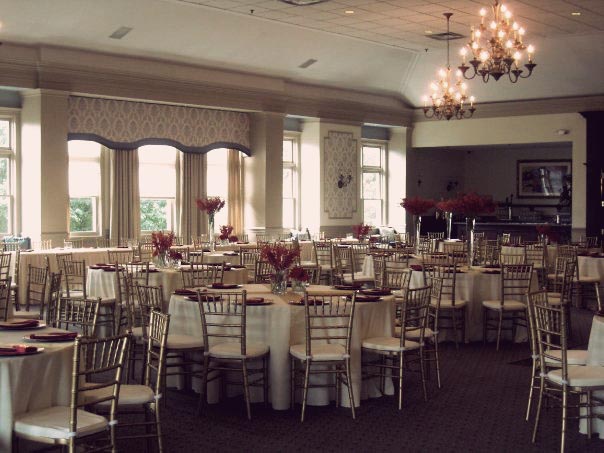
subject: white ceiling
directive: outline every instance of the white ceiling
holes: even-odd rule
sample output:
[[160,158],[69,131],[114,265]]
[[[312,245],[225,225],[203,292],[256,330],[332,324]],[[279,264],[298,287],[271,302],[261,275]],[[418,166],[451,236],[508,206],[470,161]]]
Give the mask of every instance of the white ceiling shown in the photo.
[[[437,33],[445,31],[446,23],[441,13],[452,11],[451,30],[467,36],[471,25],[478,22],[478,9],[491,4],[493,0],[334,0],[310,6],[296,7],[277,0],[2,0],[0,40],[12,42],[66,46],[127,55],[137,55],[272,75],[300,81],[398,96],[415,106],[420,105],[422,95],[439,67],[445,63],[444,43],[428,39],[426,31]],[[476,80],[469,83],[471,93],[484,102],[604,94],[604,83],[601,78],[604,68],[604,0],[510,0],[507,4],[516,18],[527,30],[526,38],[536,46],[536,68],[533,76],[514,85],[506,80],[484,84]],[[110,39],[109,35],[120,26],[133,27],[132,31],[121,40]],[[452,66],[459,64],[457,53],[464,41],[451,42]],[[306,69],[297,67],[310,58],[318,61]],[[581,12],[581,16],[572,16],[570,12]],[[345,10],[354,10],[354,14],[346,14]]]

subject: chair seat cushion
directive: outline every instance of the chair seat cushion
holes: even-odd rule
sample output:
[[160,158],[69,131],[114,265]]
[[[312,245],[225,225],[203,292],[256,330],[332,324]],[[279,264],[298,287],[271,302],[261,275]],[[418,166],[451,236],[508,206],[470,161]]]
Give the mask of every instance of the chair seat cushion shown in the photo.
[[143,333],[142,327],[133,327],[132,330],[132,335],[135,337],[141,337],[142,339]]
[[[225,342],[212,346],[209,350],[210,357],[221,358],[242,358],[240,342]],[[263,343],[249,342],[246,345],[246,353],[245,357],[261,357],[269,352],[269,346]]]
[[167,341],[167,349],[199,349],[203,348],[203,338],[190,335],[169,334]]
[[351,273],[347,273],[343,274],[343,280],[345,284],[350,284],[354,282],[372,282],[374,281],[374,277],[366,275],[362,272],[355,272],[353,277]]
[[598,283],[600,282],[600,278],[599,277],[587,276],[579,276],[578,282],[581,283]]
[[103,307],[114,305],[116,303],[116,299],[114,298],[103,298],[102,300],[101,298],[100,305]]
[[11,288],[12,290],[17,289],[18,289],[19,286],[17,282],[11,282]]
[[[517,300],[507,300],[504,302],[503,309],[505,311],[522,311],[526,309],[526,305],[522,302]],[[501,311],[501,305],[500,300],[488,300],[482,302],[483,307],[492,310]]]
[[[455,304],[453,307],[453,301],[450,299],[445,298],[441,298],[440,307],[440,308],[444,309],[461,308],[465,307],[467,305],[467,301],[463,300],[455,300]],[[432,299],[430,303],[432,306],[436,306],[436,302],[433,302]]]
[[[604,367],[600,366],[575,366],[573,367],[568,367],[568,384],[572,387],[597,387],[601,386],[604,387]],[[562,385],[562,369],[557,369],[549,372],[546,376],[553,382]]]
[[[380,351],[397,352],[401,351],[401,342],[400,338],[392,337],[376,337],[363,340],[362,344],[362,348],[375,350],[376,351]],[[415,350],[420,348],[420,344],[418,342],[406,340],[402,350]]]
[[[313,343],[311,349],[311,360],[316,361],[330,361],[343,360],[345,359],[346,351],[344,345],[333,343],[329,344],[325,343]],[[290,354],[296,358],[304,361],[307,358],[306,353],[306,344],[298,344],[290,347]]]
[[40,319],[40,313],[36,308],[35,310],[25,311],[26,310],[13,311],[13,316],[14,318],[25,319]]
[[[140,385],[122,384],[120,387],[118,406],[131,405],[142,405],[142,404],[154,402],[155,398],[155,394],[151,388],[145,385]],[[105,388],[88,391],[83,393],[84,396],[87,401],[91,401],[112,395],[112,387],[105,387]],[[111,406],[111,400],[109,400],[98,403],[99,406]]]
[[[16,416],[14,424],[14,431],[17,435],[22,434],[22,435],[54,439],[65,439],[69,437],[70,430],[69,426],[71,409],[67,406],[56,406],[48,408],[30,412]],[[108,428],[108,421],[105,417],[82,410],[77,409],[77,428],[76,437],[84,436],[103,431]]]
[[[407,330],[406,334],[406,338],[415,339],[419,339],[420,335],[420,328],[414,328],[416,329]],[[424,338],[426,339],[434,337],[434,333],[432,329],[427,327],[424,331]],[[400,338],[401,334],[402,334],[402,330],[400,326],[395,326],[395,337]]]
[[[567,361],[568,365],[586,365],[587,362],[588,352],[587,350],[567,350]],[[548,350],[547,353],[548,355],[553,356],[561,360],[561,350]],[[551,365],[557,363],[557,362],[550,358],[545,357],[545,362]]]

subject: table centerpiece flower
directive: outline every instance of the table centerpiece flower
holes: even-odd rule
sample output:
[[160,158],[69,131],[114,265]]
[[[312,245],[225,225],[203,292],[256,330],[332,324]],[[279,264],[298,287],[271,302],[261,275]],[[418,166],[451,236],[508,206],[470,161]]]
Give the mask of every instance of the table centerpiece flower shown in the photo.
[[261,259],[267,261],[273,268],[275,273],[273,275],[272,280],[271,291],[276,294],[285,294],[287,287],[287,270],[295,264],[299,257],[299,250],[296,248],[289,247],[283,244],[277,243],[275,244],[267,244],[262,247],[260,255]]
[[360,241],[362,241],[369,233],[372,227],[369,225],[365,225],[367,224],[359,223],[361,224],[356,224],[352,226],[353,236]]
[[452,239],[451,238],[452,232],[452,222],[453,214],[457,208],[457,199],[449,199],[447,200],[442,200],[436,203],[436,208],[443,213],[446,223],[446,235],[448,240]]
[[421,216],[431,209],[435,206],[434,200],[424,198],[418,196],[414,197],[409,197],[403,198],[400,204],[409,214],[413,215],[413,218],[415,230],[415,243],[416,253],[419,253],[420,241],[421,220]]
[[156,262],[159,268],[163,268],[167,267],[170,253],[171,246],[173,245],[174,237],[174,232],[154,231],[151,236],[153,251],[152,255],[156,258]]
[[289,278],[292,283],[292,291],[297,292],[304,292],[304,283],[307,283],[310,279],[308,273],[303,267],[299,266],[293,266],[289,271]]
[[214,230],[215,214],[221,210],[225,205],[225,200],[218,196],[214,197],[199,198],[195,200],[196,202],[198,209],[206,213],[208,217],[208,232],[210,241],[211,249],[214,250]]

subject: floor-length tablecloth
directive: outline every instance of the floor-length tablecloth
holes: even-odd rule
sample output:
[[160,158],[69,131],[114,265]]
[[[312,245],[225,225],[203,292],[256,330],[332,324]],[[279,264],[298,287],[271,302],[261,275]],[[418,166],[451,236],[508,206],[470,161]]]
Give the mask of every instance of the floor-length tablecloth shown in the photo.
[[[304,343],[305,334],[304,307],[290,305],[287,301],[300,299],[300,294],[288,293],[282,296],[271,294],[268,285],[243,285],[250,295],[261,297],[273,301],[273,305],[261,306],[247,306],[247,334],[249,341],[266,343],[270,346],[270,360],[269,371],[271,404],[274,409],[281,410],[289,408],[290,402],[290,376],[289,345]],[[394,314],[394,297],[387,297],[383,302],[357,303],[352,334],[351,351],[352,382],[357,406],[362,398],[379,395],[377,388],[373,385],[365,385],[361,389],[361,340],[372,337],[392,335]],[[201,336],[202,332],[198,304],[181,296],[173,295],[170,301],[169,312],[171,316],[170,327],[171,333]],[[330,397],[325,389],[313,389],[309,394],[309,404],[318,405],[328,404]],[[208,395],[210,401],[216,400],[216,394],[210,387]],[[349,404],[344,388],[342,399],[343,404]],[[252,392],[252,399],[261,400],[261,394]],[[310,287],[309,291],[326,289],[329,287]],[[392,393],[391,382],[388,382],[387,393]]]
[[[594,316],[588,346],[588,350],[587,365],[600,366],[604,367],[604,317],[600,316]],[[592,433],[598,433],[601,440],[604,439],[604,419],[594,419],[591,421],[592,425]],[[587,419],[580,419],[580,433],[587,434]],[[593,396],[601,400],[604,399],[604,391],[594,392]],[[604,408],[594,408],[592,412],[604,414]]]
[[[31,343],[31,345],[46,348],[42,353],[24,356],[0,357],[0,452],[11,452],[11,446],[13,422],[15,415],[33,410],[42,409],[56,405],[69,405],[73,354],[73,342],[50,343]],[[0,330],[0,344],[4,345],[23,344],[23,336],[33,333],[40,334],[62,330],[51,328],[11,331]]]
[[600,279],[600,281],[604,281],[604,255],[599,257],[579,256],[578,257],[579,276],[596,277]]

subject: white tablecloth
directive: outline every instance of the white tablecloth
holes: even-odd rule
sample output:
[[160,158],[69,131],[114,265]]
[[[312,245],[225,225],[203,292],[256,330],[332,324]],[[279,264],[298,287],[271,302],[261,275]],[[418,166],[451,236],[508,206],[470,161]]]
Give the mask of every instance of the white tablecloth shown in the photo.
[[[482,302],[486,300],[498,300],[500,297],[500,282],[501,274],[489,274],[479,270],[472,269],[459,272],[456,276],[456,300],[463,300],[467,302],[465,323],[466,329],[466,342],[477,341],[482,341],[483,331],[483,319]],[[413,270],[409,287],[414,288],[423,286],[423,272]],[[443,340],[453,340],[453,331],[440,329],[439,339]],[[526,329],[520,327],[517,331],[515,341],[526,341],[527,337]],[[536,291],[538,286],[535,274],[532,280],[532,287],[531,291]],[[495,332],[490,332],[489,340],[495,339]]]
[[[304,307],[288,305],[288,300],[301,298],[299,294],[288,293],[282,296],[271,294],[268,285],[253,284],[244,286],[248,293],[273,301],[273,305],[261,306],[249,306],[247,310],[247,333],[250,341],[261,342],[270,345],[270,360],[269,371],[271,404],[274,409],[281,410],[288,409],[290,404],[290,374],[289,345],[303,343],[305,338],[305,324]],[[381,303],[357,303],[352,335],[351,356],[352,380],[356,404],[360,403],[361,398],[380,396],[374,381],[367,381],[361,393],[361,344],[363,339],[377,336],[392,335],[394,315],[394,297],[388,297]],[[170,326],[171,333],[202,336],[200,316],[197,303],[180,296],[171,296],[169,311],[171,315]],[[309,404],[318,405],[327,405],[330,399],[327,389],[312,389],[309,394]],[[217,389],[210,388],[208,392],[208,401],[215,401]],[[261,392],[255,392],[252,388],[252,399],[261,400]],[[343,404],[350,404],[344,387],[342,397]],[[387,392],[392,393],[392,383],[388,382]],[[308,290],[325,288],[313,286]]]
[[578,256],[579,275],[583,276],[594,277],[598,277],[602,282],[604,279],[604,257],[594,257]]
[[[588,347],[588,354],[587,365],[604,366],[604,317],[594,315]],[[600,439],[604,439],[604,420],[600,419],[594,419],[592,422],[592,433],[599,433]],[[587,420],[581,418],[580,423],[580,432],[587,435]],[[604,391],[597,392],[594,392],[593,396],[601,400],[604,399]],[[604,408],[594,408],[593,412],[604,414]]]
[[[98,269],[88,269],[87,280],[87,292],[90,297],[100,297],[104,299],[115,298],[115,273],[105,271]],[[164,299],[166,307],[174,290],[182,287],[182,279],[179,270],[173,269],[162,269],[157,272],[151,272],[149,275],[149,284],[153,286],[162,286]],[[243,284],[247,282],[247,269],[244,268],[240,269],[233,269],[224,272],[223,283]]]
[[[73,352],[73,342],[60,343],[30,343],[33,345],[46,348],[42,353],[27,356],[5,357],[0,357],[0,452],[11,452],[12,431],[14,415],[33,410],[42,409],[56,405],[69,405]],[[23,344],[23,336],[33,333],[44,333],[62,330],[51,328],[11,331],[0,330],[0,344],[4,345]]]

